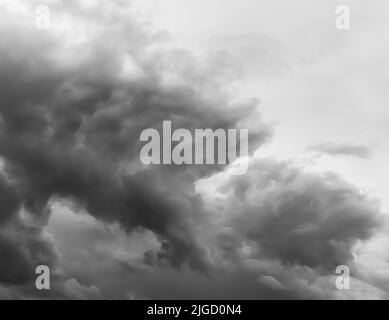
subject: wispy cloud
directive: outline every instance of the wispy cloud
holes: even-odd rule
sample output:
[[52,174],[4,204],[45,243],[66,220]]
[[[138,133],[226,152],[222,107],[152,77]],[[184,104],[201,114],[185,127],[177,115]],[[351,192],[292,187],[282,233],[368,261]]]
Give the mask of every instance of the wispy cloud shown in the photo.
[[370,149],[366,146],[356,144],[348,143],[343,143],[328,142],[312,145],[307,149],[310,151],[315,151],[326,154],[334,156],[349,156],[361,158],[370,158],[372,154]]

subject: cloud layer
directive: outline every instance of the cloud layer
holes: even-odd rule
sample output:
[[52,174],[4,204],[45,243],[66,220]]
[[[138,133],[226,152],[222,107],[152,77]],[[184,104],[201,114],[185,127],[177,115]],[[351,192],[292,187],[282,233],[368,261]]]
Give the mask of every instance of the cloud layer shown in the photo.
[[[355,243],[371,238],[381,224],[379,204],[339,177],[331,174],[323,176],[311,174],[293,166],[270,159],[252,160],[247,176],[229,177],[221,166],[142,166],[139,160],[139,133],[146,128],[160,129],[163,120],[170,120],[176,128],[249,128],[251,153],[271,137],[271,127],[262,121],[257,100],[237,101],[225,89],[225,64],[212,60],[203,60],[174,44],[167,34],[150,30],[139,22],[129,6],[121,2],[85,8],[76,1],[54,1],[50,4],[52,25],[51,30],[37,30],[34,23],[34,3],[24,4],[17,10],[8,7],[0,16],[0,154],[3,166],[0,182],[0,254],[0,297],[84,298],[230,298],[332,298],[336,296],[331,276],[338,264],[350,264]],[[45,263],[54,269],[53,288],[48,294],[36,292],[33,287],[35,267]],[[66,207],[63,224],[55,223],[55,215],[61,214],[59,203]],[[212,191],[208,196],[195,189],[199,180]],[[79,217],[74,213],[90,215],[78,230]],[[69,234],[75,228],[76,245],[67,236],[67,227]],[[127,239],[132,239],[138,245],[130,246]],[[372,287],[374,294],[381,294],[380,289]]]

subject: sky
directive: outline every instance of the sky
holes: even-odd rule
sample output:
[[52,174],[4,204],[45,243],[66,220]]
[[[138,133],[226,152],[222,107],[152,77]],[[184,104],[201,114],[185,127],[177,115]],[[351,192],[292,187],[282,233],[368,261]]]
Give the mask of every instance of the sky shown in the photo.
[[[388,44],[382,34],[388,26],[387,15],[388,4],[384,1],[374,1],[367,5],[365,1],[295,1],[289,6],[280,0],[265,4],[260,1],[173,1],[135,1],[143,15],[152,19],[159,28],[168,31],[198,50],[217,50],[229,52],[240,68],[244,70],[245,76],[238,79],[236,84],[242,97],[254,96],[261,100],[260,108],[268,121],[275,123],[277,127],[270,152],[275,156],[290,158],[308,157],[306,146],[329,142],[346,143],[367,147],[374,156],[364,162],[348,158],[323,158],[316,164],[318,170],[336,170],[364,188],[373,189],[388,210],[387,197],[389,186],[385,178],[388,173],[388,150],[386,139],[388,114],[386,106],[388,99],[384,85],[388,76],[385,72],[387,65]],[[335,8],[340,4],[349,5],[352,12],[351,29],[343,33],[334,27]],[[368,165],[370,170],[363,170]]]
[[[0,203],[0,292],[1,299],[387,299],[389,295],[389,230],[388,219],[389,165],[387,92],[389,43],[384,34],[388,27],[389,4],[382,0],[318,1],[190,0],[77,1],[1,1],[0,22]],[[171,120],[177,128],[249,128],[250,154],[248,173],[241,176],[230,176],[227,166],[187,165],[144,166],[139,161],[139,133],[146,128],[161,128],[163,120]],[[49,265],[51,272],[51,290],[37,290],[35,286],[35,267],[40,264]],[[336,29],[336,7],[341,4],[350,6],[350,30]],[[350,290],[336,288],[335,268],[340,265],[348,266],[351,275]],[[37,28],[37,8],[43,5],[50,10],[50,28]]]

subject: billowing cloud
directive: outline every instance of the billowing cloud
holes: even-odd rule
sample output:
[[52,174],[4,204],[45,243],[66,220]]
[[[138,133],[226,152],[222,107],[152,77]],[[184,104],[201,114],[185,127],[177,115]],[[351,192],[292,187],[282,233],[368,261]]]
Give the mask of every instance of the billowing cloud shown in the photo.
[[309,146],[308,150],[315,151],[323,153],[334,156],[341,155],[358,157],[359,158],[367,158],[371,156],[371,151],[366,146],[360,145],[351,144],[343,143],[338,143],[329,142],[325,143]]
[[[0,15],[0,153],[2,164],[0,183],[0,253],[7,258],[0,260],[0,295],[8,297],[77,298],[264,298],[334,298],[331,276],[336,265],[350,263],[354,245],[371,237],[381,224],[379,204],[336,175],[315,175],[273,160],[251,161],[248,174],[231,178],[224,170],[227,166],[209,165],[166,165],[144,166],[139,162],[140,132],[147,128],[161,129],[162,121],[170,120],[175,128],[249,128],[250,155],[271,136],[271,128],[261,120],[257,100],[237,101],[226,89],[224,65],[218,61],[201,59],[174,44],[167,34],[148,29],[137,20],[130,6],[121,1],[86,8],[75,1],[54,1],[50,4],[51,24],[50,30],[38,30],[35,25],[35,3],[23,4],[17,10],[6,8]],[[45,263],[54,269],[52,290],[46,294],[33,289],[35,265]],[[195,188],[199,182],[213,184],[208,195]],[[70,211],[62,212],[61,204]],[[58,224],[58,215],[64,219]]]
[[339,265],[346,264],[352,260],[352,249],[358,240],[365,240],[371,237],[377,230],[382,223],[378,200],[371,199],[356,188],[335,175],[331,174],[321,175],[310,173],[306,173],[288,163],[279,163],[269,159],[251,163],[248,176],[242,177],[234,177],[220,186],[220,193],[224,195],[222,203],[218,204],[228,212],[226,225],[231,227],[231,236],[240,239],[237,244],[248,243],[251,247],[252,254],[259,257],[264,256],[277,259],[286,265],[299,265],[331,272]]
[[[45,31],[36,29],[34,24],[18,22],[19,17],[8,11],[3,20],[0,42],[1,49],[0,110],[1,119],[0,138],[0,153],[4,162],[4,173],[12,183],[2,183],[4,202],[2,220],[12,217],[20,209],[40,217],[52,198],[66,198],[95,217],[108,222],[118,221],[128,233],[140,227],[154,231],[166,244],[165,257],[176,267],[186,261],[202,269],[201,250],[197,245],[192,225],[202,214],[201,202],[193,191],[193,179],[212,173],[218,167],[143,167],[139,161],[139,133],[146,128],[159,128],[164,120],[171,120],[176,127],[195,128],[228,128],[252,126],[250,142],[254,148],[268,136],[269,130],[255,116],[256,100],[245,103],[232,103],[209,72],[191,73],[195,59],[177,49],[158,49],[163,43],[159,34],[145,31],[135,22],[127,6],[118,2],[107,7],[107,15],[104,10],[90,12],[70,5],[55,4],[51,7],[53,30]],[[71,29],[55,30],[62,19],[71,25]]]

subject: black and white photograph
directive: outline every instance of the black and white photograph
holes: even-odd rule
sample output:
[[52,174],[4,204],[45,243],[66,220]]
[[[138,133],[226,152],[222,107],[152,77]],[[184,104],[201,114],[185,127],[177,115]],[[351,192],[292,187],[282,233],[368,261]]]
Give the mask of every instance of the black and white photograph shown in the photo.
[[[238,317],[242,311],[236,300],[388,300],[389,292],[389,2],[384,0],[83,0],[0,0],[0,300],[134,300],[151,301],[143,315],[185,319],[184,312],[219,320],[224,313]],[[226,301],[223,306],[199,303],[191,309],[159,306],[158,301]]]

